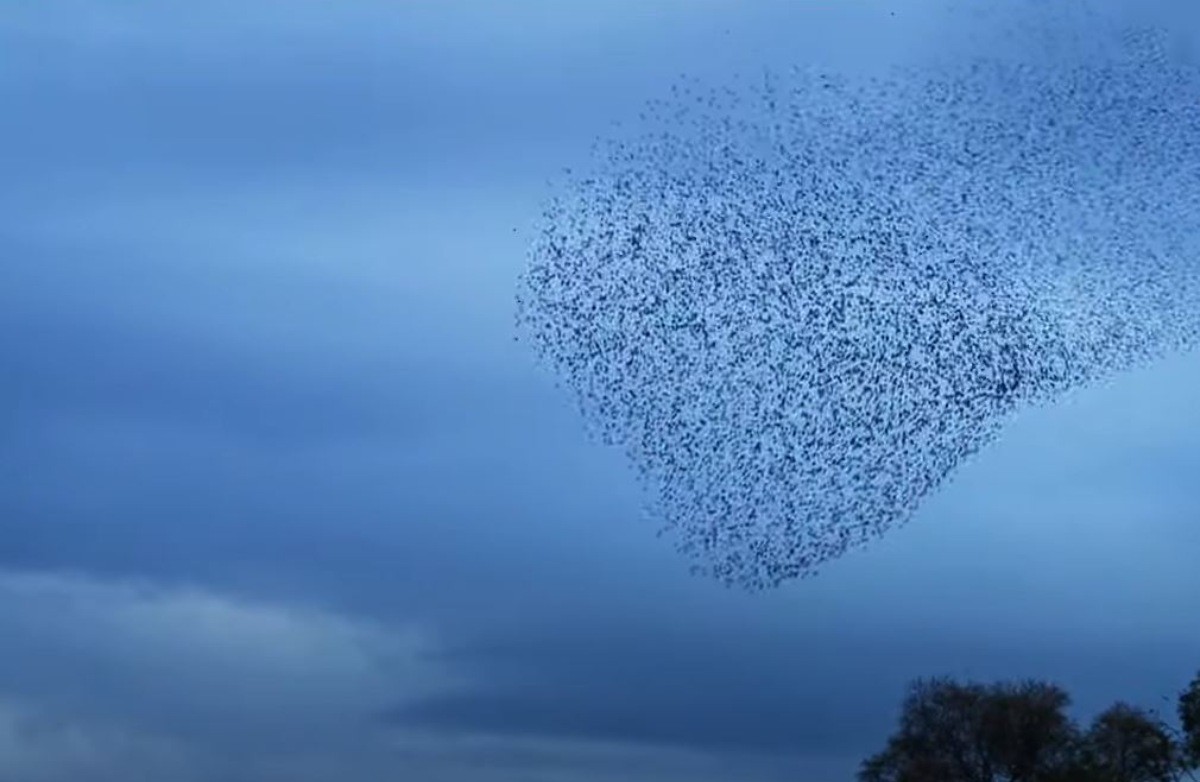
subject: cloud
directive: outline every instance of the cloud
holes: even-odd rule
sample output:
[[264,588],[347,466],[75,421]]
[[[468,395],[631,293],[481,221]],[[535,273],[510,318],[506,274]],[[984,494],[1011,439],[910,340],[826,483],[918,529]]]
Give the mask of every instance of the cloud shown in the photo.
[[523,373],[511,340],[511,300],[506,291],[523,249],[515,236],[507,246],[458,229],[442,210],[468,209],[477,228],[509,237],[509,210],[490,210],[495,197],[472,201],[458,191],[384,198],[374,186],[345,183],[320,189],[267,186],[239,195],[206,197],[202,189],[176,194],[141,193],[103,199],[81,197],[48,211],[35,209],[0,245],[8,260],[0,270],[0,325],[23,335],[0,348],[0,359],[20,381],[0,388],[5,408],[22,411],[21,426],[43,414],[63,412],[153,418],[290,443],[314,439],[423,437],[439,427],[494,426],[496,404],[514,411],[531,407],[539,386]]
[[106,580],[75,573],[2,571],[0,579],[0,709],[0,769],[25,782],[106,782],[134,778],[184,782],[218,779],[240,782],[374,780],[388,775],[448,782],[507,782],[511,780],[668,780],[775,779],[780,769],[795,767],[768,755],[716,753],[647,742],[625,742],[542,734],[506,735],[425,725],[391,726],[373,719],[382,706],[477,686],[439,660],[436,639],[427,631],[341,615],[318,607],[246,599],[200,587],[167,587],[148,580]]
[[839,758],[784,762],[768,756],[728,756],[647,745],[473,734],[447,734],[425,731],[392,731],[371,735],[356,744],[313,749],[307,742],[286,747],[245,749],[170,737],[147,727],[134,728],[114,720],[84,718],[0,697],[0,773],[20,782],[125,782],[131,779],[152,779],[165,782],[367,782],[390,778],[417,779],[427,782],[727,782],[732,779],[770,782],[797,777],[822,782],[841,780],[848,765]]
[[625,36],[656,23],[687,21],[710,13],[734,11],[738,5],[728,0],[660,0],[656,3],[587,1],[565,6],[552,0],[528,0],[515,6],[498,7],[486,0],[460,0],[447,9],[434,4],[365,2],[349,6],[313,0],[269,0],[250,6],[229,0],[220,0],[171,12],[151,6],[103,7],[77,0],[68,3],[71,12],[48,14],[26,5],[6,7],[2,17],[11,30],[36,39],[90,45],[132,45],[144,48],[176,48],[181,44],[213,50],[218,44],[244,44],[266,35],[278,42],[301,43],[340,42],[346,45],[387,41],[399,47],[428,45],[431,41],[464,52],[483,46],[521,48],[531,44],[565,50]]
[[621,780],[643,780],[657,782],[729,782],[733,780],[810,780],[814,782],[833,782],[844,779],[856,763],[838,755],[791,758],[751,753],[728,753],[675,747],[660,744],[460,731],[448,733],[408,730],[395,733],[388,744],[405,762],[405,768],[420,772],[419,778],[433,782],[518,782],[617,782]]
[[[537,210],[539,199],[529,188],[414,187],[405,183],[387,185],[368,177],[348,175],[316,182],[275,182],[237,188],[132,188],[122,195],[87,193],[57,194],[52,204],[14,205],[19,221],[3,244],[12,261],[0,278],[10,291],[20,291],[19,312],[98,314],[121,325],[168,324],[225,344],[249,341],[249,351],[264,343],[278,353],[285,347],[302,353],[376,360],[386,351],[400,349],[410,356],[421,347],[413,332],[420,329],[436,354],[421,353],[423,360],[469,353],[478,360],[481,334],[512,330],[511,282],[520,268],[524,239],[511,229]],[[487,347],[509,347],[508,338]]]
[[38,3],[0,6],[0,39],[6,54],[0,97],[19,109],[5,128],[11,164],[5,172],[21,196],[0,197],[16,206],[86,189],[107,197],[148,181],[168,190],[185,181],[245,185],[280,177],[320,182],[351,169],[394,182],[442,183],[451,177],[470,186],[497,174],[540,183],[585,153],[595,134],[619,118],[634,121],[646,98],[661,97],[679,73],[715,73],[735,67],[756,74],[766,60],[790,67],[798,55],[858,60],[893,49],[898,38],[912,48],[912,31],[884,14],[882,2],[775,2],[752,8],[729,0],[559,3],[543,0],[498,5],[479,0],[451,3],[335,3],[273,0],[251,5],[223,0],[168,11],[151,5],[99,5],[76,0],[51,11]]
[[83,782],[121,782],[133,778],[162,780],[166,782],[189,782],[202,779],[198,761],[184,744],[167,738],[106,723],[69,718],[16,700],[0,697],[0,772],[5,778],[25,782],[67,782],[74,779]]
[[375,709],[397,697],[405,700],[455,685],[455,679],[427,658],[435,641],[417,628],[388,627],[307,606],[249,601],[198,587],[165,587],[144,579],[103,580],[77,574],[4,571],[0,576],[0,636],[7,638],[0,670],[0,692],[68,713],[113,717],[180,736],[229,742],[249,732],[260,742],[330,740],[356,731]]

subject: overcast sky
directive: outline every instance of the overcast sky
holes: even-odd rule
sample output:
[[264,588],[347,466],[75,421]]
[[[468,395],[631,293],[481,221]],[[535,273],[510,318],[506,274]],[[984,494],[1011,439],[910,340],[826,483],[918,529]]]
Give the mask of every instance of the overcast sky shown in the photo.
[[592,140],[685,73],[714,78],[735,69],[820,63],[855,69],[907,62],[987,36],[930,2],[898,4],[718,0],[327,3],[307,0],[128,3],[65,0],[0,6],[0,742],[0,780],[19,782],[229,782],[520,781],[841,782],[885,739],[906,681],[921,675],[1052,678],[1071,689],[1081,716],[1119,697],[1155,706],[1200,670],[1200,623],[1194,621],[1200,544],[1200,355],[1177,356],[1020,417],[903,528],[809,580],[751,595],[688,576],[686,563],[640,514],[636,481],[619,454],[590,440],[569,401],[512,337],[513,293],[548,185],[563,167],[584,162]]

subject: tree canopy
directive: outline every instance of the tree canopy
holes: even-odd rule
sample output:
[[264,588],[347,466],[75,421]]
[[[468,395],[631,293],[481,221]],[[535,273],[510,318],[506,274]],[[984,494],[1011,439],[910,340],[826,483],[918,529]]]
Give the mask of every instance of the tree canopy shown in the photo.
[[1187,689],[1179,696],[1178,715],[1182,731],[1181,741],[1188,760],[1193,767],[1200,767],[1200,673],[1192,681]]
[[959,682],[948,678],[920,679],[911,684],[901,707],[899,723],[883,750],[861,763],[859,782],[1172,782],[1196,778],[1194,772],[1200,768],[1200,674],[1178,698],[1178,726],[1171,725],[1151,711],[1126,703],[1116,703],[1095,717],[1085,729],[1067,715],[1071,697],[1055,684],[1032,680],[989,684]]

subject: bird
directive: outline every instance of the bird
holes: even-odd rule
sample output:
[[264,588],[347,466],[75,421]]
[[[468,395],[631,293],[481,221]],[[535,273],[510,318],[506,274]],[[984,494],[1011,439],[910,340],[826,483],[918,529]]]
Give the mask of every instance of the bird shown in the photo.
[[1199,68],[1160,56],[1162,30],[1131,36],[1120,30],[1108,56],[1093,49],[1041,66],[977,57],[859,78],[802,69],[710,88],[688,77],[647,107],[643,133],[599,140],[593,171],[572,174],[546,208],[515,298],[522,338],[554,373],[603,443],[622,450],[641,482],[647,516],[655,519],[696,572],[730,586],[758,591],[816,575],[829,563],[908,522],[964,461],[992,443],[1019,409],[1051,403],[1072,389],[1200,343],[1200,264],[1187,254],[1188,238],[1200,235]]

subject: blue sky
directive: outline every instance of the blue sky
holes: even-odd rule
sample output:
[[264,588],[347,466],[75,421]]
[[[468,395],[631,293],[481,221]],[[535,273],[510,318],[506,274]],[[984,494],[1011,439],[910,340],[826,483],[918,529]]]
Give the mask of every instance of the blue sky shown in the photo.
[[1082,391],[1055,407],[1024,412],[904,528],[805,581],[753,596],[697,579],[639,514],[636,482],[620,455],[589,440],[568,399],[512,338],[513,292],[548,184],[562,167],[584,163],[592,140],[684,73],[716,78],[732,69],[817,63],[875,68],[975,42],[968,23],[927,2],[892,15],[875,3],[602,2],[432,3],[213,2],[167,5],[75,1],[0,7],[0,168],[0,647],[0,774],[23,780],[379,780],[843,780],[885,737],[906,680],[922,675],[1051,677],[1072,689],[1081,715],[1120,697],[1153,705],[1200,669],[1200,625],[1188,619],[1200,590],[1198,507],[1200,356],[1182,355]]

